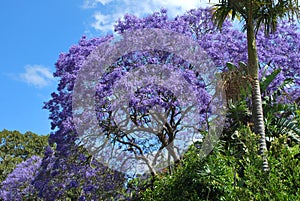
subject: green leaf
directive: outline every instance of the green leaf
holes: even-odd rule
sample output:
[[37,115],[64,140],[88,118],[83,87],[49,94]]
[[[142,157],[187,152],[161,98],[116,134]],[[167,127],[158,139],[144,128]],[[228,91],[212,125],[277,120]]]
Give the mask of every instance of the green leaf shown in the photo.
[[241,61],[239,62],[238,63],[240,67],[240,68],[247,69],[247,64],[244,62]]
[[263,78],[260,84],[261,89],[262,93],[266,91],[266,90],[270,84],[276,77],[281,71],[281,69],[277,69],[275,70],[269,75]]
[[231,71],[239,69],[238,68],[236,65],[230,62],[227,62],[226,64],[227,68]]

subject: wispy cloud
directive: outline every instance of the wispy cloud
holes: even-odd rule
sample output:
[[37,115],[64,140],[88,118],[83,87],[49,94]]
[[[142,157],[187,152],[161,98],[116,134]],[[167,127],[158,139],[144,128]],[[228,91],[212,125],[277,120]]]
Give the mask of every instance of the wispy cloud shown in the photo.
[[96,9],[101,7],[101,11],[95,12],[93,16],[94,20],[92,24],[93,28],[99,31],[104,32],[112,31],[114,23],[120,18],[126,14],[133,14],[140,17],[154,12],[154,11],[158,11],[162,8],[168,9],[168,12],[171,17],[175,17],[178,15],[180,15],[193,8],[204,7],[208,6],[208,0],[146,0],[141,1],[133,0],[84,0],[84,8],[92,8]]
[[25,72],[20,74],[19,77],[20,79],[30,85],[32,85],[38,88],[42,88],[51,85],[52,81],[54,81],[54,77],[53,77],[52,73],[49,68],[39,65],[29,65],[25,66]]
[[84,0],[84,3],[82,7],[85,9],[94,8],[99,4],[100,4],[104,5],[109,3],[114,0]]
[[95,21],[96,22],[93,22],[91,26],[95,29],[97,30],[104,31],[108,31],[113,30],[113,22],[115,22],[111,19],[118,19],[118,16],[110,15],[104,15],[100,12],[96,12],[93,17],[94,17]]

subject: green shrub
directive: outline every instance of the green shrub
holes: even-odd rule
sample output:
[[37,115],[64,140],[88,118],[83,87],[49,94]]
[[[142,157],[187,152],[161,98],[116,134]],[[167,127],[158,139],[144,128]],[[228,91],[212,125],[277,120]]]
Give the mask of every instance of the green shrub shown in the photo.
[[300,166],[299,159],[300,151],[299,144],[287,145],[288,136],[281,136],[273,141],[271,145],[268,158],[270,165],[270,171],[266,173],[262,170],[261,166],[262,160],[258,153],[257,141],[258,137],[247,127],[243,127],[238,130],[238,137],[243,146],[233,145],[230,148],[240,151],[232,151],[225,149],[225,142],[220,142],[218,146],[205,159],[200,159],[198,149],[192,146],[189,151],[185,154],[183,159],[172,175],[166,174],[158,176],[152,187],[143,191],[141,200],[150,201],[160,201],[169,200],[173,201],[190,200],[247,200],[300,200]]

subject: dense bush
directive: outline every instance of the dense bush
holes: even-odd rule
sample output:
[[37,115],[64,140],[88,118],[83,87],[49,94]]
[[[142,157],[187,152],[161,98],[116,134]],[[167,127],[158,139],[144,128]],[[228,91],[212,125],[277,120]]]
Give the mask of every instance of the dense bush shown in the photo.
[[272,144],[269,152],[270,172],[268,173],[263,172],[261,166],[261,158],[257,154],[258,150],[257,146],[257,136],[250,131],[248,127],[239,129],[240,139],[244,142],[243,155],[229,153],[224,146],[224,142],[220,142],[219,144],[209,156],[201,160],[197,154],[197,148],[193,147],[186,154],[180,165],[176,170],[173,175],[162,175],[154,182],[153,187],[142,192],[142,200],[238,200],[300,200],[300,192],[299,188],[300,182],[300,162],[299,158],[300,152],[299,144],[292,146],[287,146],[287,136],[282,136],[276,139]]

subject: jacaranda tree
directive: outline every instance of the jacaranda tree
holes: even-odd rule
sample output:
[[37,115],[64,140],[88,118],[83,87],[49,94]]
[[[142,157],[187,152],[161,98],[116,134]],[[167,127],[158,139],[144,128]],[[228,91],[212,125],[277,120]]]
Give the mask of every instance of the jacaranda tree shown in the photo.
[[[165,69],[175,71],[189,83],[191,83],[198,102],[202,104],[199,110],[197,123],[206,125],[206,114],[211,111],[206,109],[211,97],[207,89],[208,84],[200,73],[188,62],[178,56],[166,51],[137,51],[124,55],[116,60],[99,80],[95,90],[95,111],[100,128],[109,143],[116,145],[121,149],[130,153],[134,156],[141,156],[152,151],[157,151],[171,143],[175,133],[180,131],[180,119],[186,108],[182,108],[171,90],[154,84],[148,84],[141,88],[128,99],[128,113],[122,113],[132,123],[114,122],[113,117],[119,117],[112,112],[113,105],[109,101],[113,99],[113,84],[134,70],[141,69],[147,65],[163,65]],[[56,71],[53,76],[60,78],[57,90],[51,94],[52,98],[44,105],[50,112],[50,118],[53,131],[49,138],[49,144],[54,146],[55,150],[47,148],[39,170],[33,180],[32,184],[36,190],[38,195],[46,200],[53,200],[57,198],[90,199],[118,199],[119,191],[124,183],[124,175],[118,172],[109,169],[99,162],[83,148],[81,135],[76,129],[72,111],[75,82],[86,60],[98,46],[114,38],[109,35],[104,37],[89,39],[83,37],[78,44],[71,47],[69,52],[61,54],[56,64]],[[220,72],[228,71],[226,63],[231,62],[235,64],[239,62],[247,62],[247,39],[245,34],[236,29],[227,21],[223,24],[223,28],[220,32],[212,21],[212,9],[194,9],[174,19],[169,19],[166,10],[162,10],[144,18],[128,15],[118,21],[115,26],[115,33],[121,33],[148,28],[164,29],[179,33],[191,38],[200,45],[218,68]],[[261,74],[269,74],[278,68],[282,69],[274,81],[266,91],[273,91],[286,79],[291,78],[298,86],[300,82],[299,74],[300,42],[300,36],[293,22],[284,21],[278,25],[277,31],[265,37],[259,29],[257,36],[258,55],[261,66],[259,70]],[[153,118],[160,116],[151,115],[151,108],[156,106],[168,114],[164,118],[162,129],[156,134],[157,138],[151,138],[147,142],[132,133],[130,125],[136,125],[140,128],[153,128]],[[300,91],[296,86],[283,89],[289,95],[289,99],[278,99],[278,101],[295,101]],[[125,125],[121,132],[119,129],[121,125]],[[177,79],[173,82],[180,84]],[[268,64],[269,68],[262,68]]]

